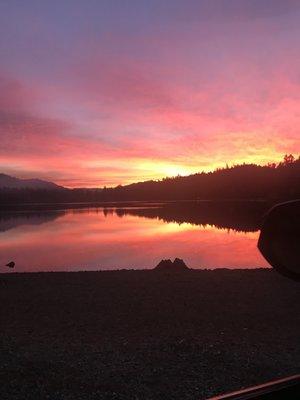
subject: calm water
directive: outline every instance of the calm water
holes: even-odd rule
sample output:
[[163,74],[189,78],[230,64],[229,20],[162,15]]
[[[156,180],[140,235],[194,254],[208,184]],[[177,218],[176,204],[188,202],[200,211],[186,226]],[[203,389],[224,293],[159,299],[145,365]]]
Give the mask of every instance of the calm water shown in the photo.
[[268,266],[256,248],[259,232],[256,228],[256,215],[242,215],[232,207],[222,213],[227,217],[218,217],[219,210],[194,210],[186,206],[182,212],[173,206],[162,208],[153,207],[147,208],[135,208],[125,207],[121,209],[96,208],[79,210],[4,213],[0,215],[0,263],[1,273],[8,270],[2,266],[12,259],[17,263],[14,271],[63,271],[132,268],[136,269],[153,268],[161,259],[178,257],[184,259],[188,266],[195,268],[255,268]]

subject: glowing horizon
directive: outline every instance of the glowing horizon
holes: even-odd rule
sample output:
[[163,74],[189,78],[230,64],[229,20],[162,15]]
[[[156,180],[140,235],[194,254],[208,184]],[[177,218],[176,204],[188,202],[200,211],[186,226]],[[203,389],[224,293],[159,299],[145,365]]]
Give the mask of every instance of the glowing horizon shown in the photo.
[[67,187],[96,187],[111,186],[178,175],[186,175],[244,162],[262,164],[280,161],[285,153],[300,154],[300,81],[299,77],[300,3],[293,0],[219,0],[179,1],[139,0],[125,6],[109,1],[56,0],[41,2],[30,0],[21,3],[15,0],[0,3],[0,172],[19,177],[45,179]]

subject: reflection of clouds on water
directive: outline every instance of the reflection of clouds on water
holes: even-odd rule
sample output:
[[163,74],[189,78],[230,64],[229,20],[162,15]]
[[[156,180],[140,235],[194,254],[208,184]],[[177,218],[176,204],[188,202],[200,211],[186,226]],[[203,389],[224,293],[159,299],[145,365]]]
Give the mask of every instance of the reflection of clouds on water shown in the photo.
[[14,222],[10,221],[11,217],[5,219],[15,228],[1,233],[0,250],[0,263],[8,258],[15,260],[19,271],[74,270],[86,270],[132,268],[138,269],[154,267],[162,258],[170,258],[181,257],[191,268],[219,268],[223,267],[238,268],[265,267],[266,263],[262,258],[256,248],[258,232],[242,232],[225,229],[220,229],[213,225],[199,225],[189,222],[166,222],[157,214],[158,210],[151,209],[151,217],[143,215],[147,210],[130,208],[119,210],[118,215],[115,211],[104,214],[107,210],[99,208],[98,209],[57,211],[48,213],[39,212],[38,214],[30,213],[16,216]]

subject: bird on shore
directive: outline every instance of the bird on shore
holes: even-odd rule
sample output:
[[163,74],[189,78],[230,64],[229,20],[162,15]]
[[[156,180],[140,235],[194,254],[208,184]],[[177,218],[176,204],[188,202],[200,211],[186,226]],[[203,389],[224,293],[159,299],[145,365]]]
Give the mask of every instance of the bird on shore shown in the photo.
[[15,262],[12,261],[7,264],[5,265],[10,268],[14,268],[15,266]]

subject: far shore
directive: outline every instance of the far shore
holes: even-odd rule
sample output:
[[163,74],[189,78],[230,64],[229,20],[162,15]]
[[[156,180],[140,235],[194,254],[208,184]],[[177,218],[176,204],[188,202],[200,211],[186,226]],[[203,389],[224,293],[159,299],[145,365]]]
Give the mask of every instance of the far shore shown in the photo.
[[283,200],[262,199],[248,199],[230,198],[228,199],[201,199],[179,200],[146,200],[112,201],[90,202],[50,202],[28,203],[24,202],[20,203],[13,203],[5,204],[7,203],[0,204],[0,212],[13,211],[33,211],[71,209],[106,207],[116,208],[117,207],[146,207],[157,206],[157,207],[169,204],[202,203],[243,203],[248,204],[254,203],[271,205]]
[[94,272],[52,273],[17,273],[0,275],[1,326],[0,339],[0,374],[1,378],[0,397],[4,400],[44,399],[48,398],[61,400],[132,399],[154,400],[161,399],[179,399],[186,400],[203,399],[216,394],[235,390],[285,376],[299,373],[300,353],[299,343],[300,331],[299,305],[300,297],[299,284],[282,277],[271,269],[245,270],[223,270],[193,270],[175,273],[167,273],[150,270],[127,270]]

